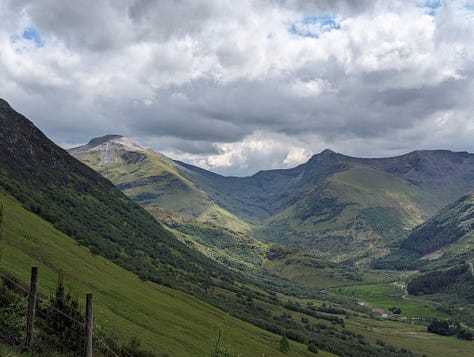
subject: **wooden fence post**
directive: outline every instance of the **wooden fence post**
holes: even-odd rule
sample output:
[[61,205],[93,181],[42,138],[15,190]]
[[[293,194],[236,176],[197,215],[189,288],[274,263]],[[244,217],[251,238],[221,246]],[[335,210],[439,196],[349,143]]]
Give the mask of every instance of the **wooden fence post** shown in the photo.
[[30,351],[32,346],[33,338],[33,333],[34,323],[36,311],[37,291],[38,281],[38,267],[31,267],[31,279],[29,296],[28,303],[28,309],[27,326],[25,346],[28,351]]
[[93,305],[92,307],[93,299],[93,295],[89,293],[86,296],[86,357],[92,357],[93,355]]

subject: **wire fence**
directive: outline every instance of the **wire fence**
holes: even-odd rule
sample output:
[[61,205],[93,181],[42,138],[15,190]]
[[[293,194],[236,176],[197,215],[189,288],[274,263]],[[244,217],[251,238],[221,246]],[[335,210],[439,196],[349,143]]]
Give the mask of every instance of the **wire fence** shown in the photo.
[[[50,300],[43,298],[41,292],[37,292],[35,296],[37,302],[37,306],[45,307],[57,313],[66,319],[73,323],[84,327],[84,334],[85,336],[86,328],[85,320],[81,321],[53,305]],[[0,329],[3,333],[5,342],[9,344],[14,351],[20,352],[23,346],[20,346],[17,335],[17,331],[12,331],[5,323],[0,320]],[[128,356],[132,356],[129,352],[121,348],[119,354],[102,338],[98,335],[93,333],[93,338],[95,345],[106,351],[115,357],[119,357],[124,354]],[[0,271],[0,277],[9,284],[14,287],[25,296],[29,296],[31,291],[16,281],[6,274]],[[58,322],[48,314],[39,309],[38,316],[45,321],[48,321],[54,324]],[[57,335],[58,331],[46,324],[42,324],[41,327],[47,333]],[[83,312],[71,305],[67,307],[79,316],[83,316]],[[111,338],[109,335],[107,338]]]

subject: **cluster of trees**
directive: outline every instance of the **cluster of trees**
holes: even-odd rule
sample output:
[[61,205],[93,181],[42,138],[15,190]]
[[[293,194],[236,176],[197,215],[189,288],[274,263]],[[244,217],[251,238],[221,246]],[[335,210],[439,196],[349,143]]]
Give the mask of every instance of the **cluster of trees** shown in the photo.
[[456,294],[462,294],[467,293],[472,295],[472,284],[468,284],[472,277],[467,264],[461,264],[445,270],[438,270],[415,276],[408,284],[407,289],[408,293],[414,295],[429,294],[433,294],[445,291],[454,287],[456,288]]
[[[308,350],[317,353],[318,349],[325,350],[340,356],[393,356],[414,356],[411,352],[403,349],[401,350],[389,345],[380,346],[371,344],[362,336],[344,328],[344,319],[340,317],[345,310],[334,308],[335,315],[329,313],[323,314],[318,311],[319,307],[309,305],[305,307],[289,302],[280,304],[281,307],[286,308],[287,312],[277,314],[241,294],[238,302],[228,306],[220,306],[223,310],[228,311],[232,314],[257,326],[287,338],[307,345]],[[292,315],[291,310],[306,315],[298,319]],[[331,307],[321,307],[330,311]]]
[[242,233],[237,233],[221,227],[208,223],[187,222],[179,225],[178,230],[193,237],[198,242],[212,249],[212,254],[215,259],[227,265],[240,269],[245,269],[246,265],[249,264],[257,266],[260,265],[265,255],[264,249],[255,244],[251,238]]
[[401,313],[401,309],[398,307],[390,307],[388,310],[394,314],[399,314]]
[[458,322],[443,320],[433,319],[427,328],[429,332],[441,335],[448,336],[457,336],[457,338],[467,340],[473,340],[473,334],[471,330],[462,327]]
[[410,250],[404,249],[399,249],[384,257],[376,259],[371,265],[373,269],[388,270],[416,270],[422,267],[427,262],[420,259],[421,255],[418,253]]

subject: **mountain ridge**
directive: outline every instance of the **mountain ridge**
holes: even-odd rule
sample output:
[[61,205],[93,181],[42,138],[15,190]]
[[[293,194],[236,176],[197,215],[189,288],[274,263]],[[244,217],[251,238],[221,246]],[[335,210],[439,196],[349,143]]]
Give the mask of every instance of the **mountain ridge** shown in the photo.
[[[391,245],[448,203],[474,187],[474,154],[444,150],[418,150],[403,155],[384,158],[359,158],[337,153],[328,149],[312,156],[307,162],[289,169],[262,170],[251,176],[241,177],[227,177],[187,163],[160,156],[160,170],[145,168],[144,162],[154,155],[162,155],[151,150],[146,152],[123,149],[122,155],[144,155],[136,159],[140,164],[119,163],[112,165],[99,167],[100,159],[96,157],[91,159],[77,153],[80,147],[69,151],[109,178],[128,195],[144,206],[161,214],[163,208],[180,217],[187,210],[187,219],[196,219],[247,232],[266,242],[274,242],[289,245],[298,249],[317,251],[325,258],[354,262],[365,259],[366,255],[379,257],[388,253],[386,246]],[[196,214],[195,208],[189,209],[193,202],[200,202],[198,206],[214,207],[211,215]],[[232,219],[222,219],[221,212]],[[338,247],[345,247],[345,253],[341,253]],[[186,200],[178,197],[186,193]],[[135,177],[128,175],[133,170]]]

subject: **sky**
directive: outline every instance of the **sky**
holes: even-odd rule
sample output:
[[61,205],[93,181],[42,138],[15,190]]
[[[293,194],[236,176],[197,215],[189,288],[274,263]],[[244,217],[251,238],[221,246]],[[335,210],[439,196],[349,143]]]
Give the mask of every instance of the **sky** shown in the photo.
[[226,175],[246,176],[263,169],[294,167],[326,148],[345,154],[362,157],[394,156],[418,149],[445,149],[474,152],[474,1],[458,0],[445,1],[293,0],[82,0],[78,2],[58,0],[0,0],[0,96],[35,123],[51,139],[65,148],[82,145],[93,137],[120,133],[169,156]]

